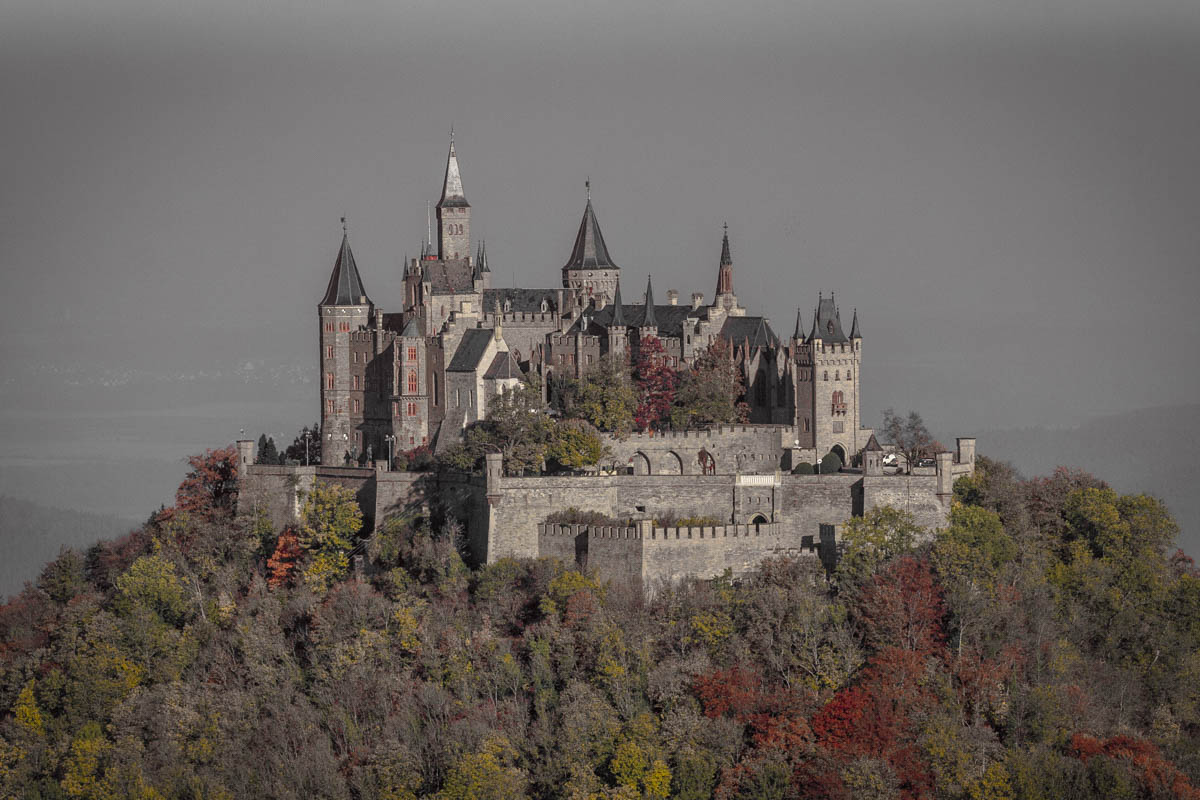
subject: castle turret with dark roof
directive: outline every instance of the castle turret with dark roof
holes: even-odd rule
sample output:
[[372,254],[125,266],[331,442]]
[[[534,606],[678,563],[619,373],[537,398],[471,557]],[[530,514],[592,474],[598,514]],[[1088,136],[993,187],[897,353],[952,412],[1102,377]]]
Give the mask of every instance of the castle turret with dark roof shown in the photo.
[[341,464],[347,454],[357,455],[362,443],[362,422],[366,399],[364,395],[367,366],[375,357],[377,332],[372,327],[375,320],[374,307],[365,291],[348,238],[347,221],[343,216],[343,237],[325,293],[318,306],[321,329],[321,357],[322,459],[324,463]]
[[567,262],[562,268],[563,286],[571,291],[574,308],[583,308],[594,300],[596,305],[603,306],[611,303],[620,277],[620,269],[611,259],[592,205],[589,180],[587,187],[587,200],[573,249]]

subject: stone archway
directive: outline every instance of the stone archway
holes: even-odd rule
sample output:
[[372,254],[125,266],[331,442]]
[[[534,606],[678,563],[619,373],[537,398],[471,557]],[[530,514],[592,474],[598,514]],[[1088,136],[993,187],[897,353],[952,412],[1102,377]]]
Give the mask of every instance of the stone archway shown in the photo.
[[650,461],[647,455],[641,451],[637,451],[631,458],[631,462],[633,467],[633,473],[636,475],[651,475],[651,470]]
[[684,473],[682,458],[678,454],[673,451],[669,451],[663,456],[661,464],[663,474],[680,475]]
[[838,456],[844,466],[849,466],[849,461],[847,457],[846,449],[840,444],[836,444],[831,448],[830,452]]
[[751,519],[749,524],[756,526],[764,524],[769,524],[769,521],[765,515],[761,513],[756,513]]

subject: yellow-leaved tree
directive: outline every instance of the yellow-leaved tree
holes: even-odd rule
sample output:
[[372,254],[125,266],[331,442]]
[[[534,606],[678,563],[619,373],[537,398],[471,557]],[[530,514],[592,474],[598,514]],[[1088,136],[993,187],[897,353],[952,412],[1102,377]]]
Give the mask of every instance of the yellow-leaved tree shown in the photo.
[[317,594],[322,594],[347,574],[349,566],[349,553],[353,548],[355,538],[362,527],[362,515],[352,490],[338,485],[316,482],[306,495],[298,541],[306,554],[306,565],[303,573],[306,584]]

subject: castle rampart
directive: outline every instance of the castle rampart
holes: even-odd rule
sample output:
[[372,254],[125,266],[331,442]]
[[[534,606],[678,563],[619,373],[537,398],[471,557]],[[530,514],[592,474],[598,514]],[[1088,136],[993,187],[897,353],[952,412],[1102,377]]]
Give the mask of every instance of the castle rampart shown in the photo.
[[[834,474],[795,475],[775,469],[759,472],[677,473],[504,476],[499,453],[486,455],[484,474],[390,472],[383,468],[269,466],[253,465],[253,442],[239,442],[242,475],[239,511],[266,510],[278,527],[294,521],[302,508],[303,492],[318,479],[354,488],[369,530],[377,522],[403,513],[428,513],[435,504],[463,523],[474,562],[487,564],[505,557],[553,557],[587,566],[608,579],[633,581],[648,590],[688,575],[713,576],[728,570],[741,575],[772,555],[815,555],[829,567],[834,562],[839,525],[880,505],[911,512],[919,524],[932,529],[944,526],[951,504],[954,479],[974,472],[974,440],[961,440],[958,454],[943,453],[921,474],[877,474],[848,469]],[[634,452],[669,453],[649,446],[677,447],[682,443],[743,441],[755,445],[788,434],[785,426],[728,426],[722,431],[629,437]],[[545,520],[569,507],[628,522],[624,525],[606,526],[551,525]],[[707,517],[721,522],[713,526],[662,527],[655,520]]]

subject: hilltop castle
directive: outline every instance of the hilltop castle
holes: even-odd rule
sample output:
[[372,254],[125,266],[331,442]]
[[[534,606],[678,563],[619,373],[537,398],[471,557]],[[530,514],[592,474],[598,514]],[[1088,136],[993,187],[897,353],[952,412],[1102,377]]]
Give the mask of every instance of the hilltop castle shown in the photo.
[[[715,295],[708,304],[699,292],[685,305],[669,290],[667,305],[656,304],[650,278],[638,303],[622,299],[621,270],[610,255],[589,194],[572,251],[561,269],[561,287],[493,289],[486,248],[480,243],[471,256],[471,213],[452,139],[437,214],[437,242],[424,241],[420,257],[405,263],[403,309],[388,313],[375,306],[366,292],[345,230],[325,295],[320,302],[322,465],[256,466],[253,440],[239,441],[240,513],[267,512],[277,526],[297,521],[305,491],[318,480],[354,489],[369,528],[394,514],[439,512],[462,522],[472,561],[488,564],[504,557],[554,557],[583,564],[605,578],[630,582],[648,591],[683,577],[745,573],[773,555],[818,556],[829,566],[837,559],[840,523],[880,505],[900,508],[931,529],[946,523],[955,479],[974,472],[975,439],[958,438],[956,452],[938,452],[933,464],[902,472],[884,467],[884,448],[860,422],[862,337],[856,312],[847,336],[834,298],[819,295],[808,328],[798,313],[792,337],[781,340],[765,317],[748,315],[734,292],[734,267],[727,229],[717,262]],[[682,369],[721,338],[744,377],[750,423],[695,430],[639,433],[605,439],[617,469],[604,474],[508,476],[499,453],[486,454],[483,474],[392,471],[386,448],[447,447],[472,423],[484,418],[493,399],[531,375],[547,390],[562,376],[578,378],[604,355],[636,359],[645,340],[661,341],[670,364]],[[613,525],[554,524],[554,515],[570,507],[621,522]],[[793,467],[835,453],[846,467],[830,474],[793,474]],[[671,521],[682,517],[720,523],[680,527]]]
[[681,305],[677,291],[667,291],[667,304],[656,304],[650,276],[643,294],[631,305],[622,298],[622,270],[609,253],[589,191],[573,248],[561,270],[561,285],[544,288],[494,288],[485,244],[472,246],[472,208],[466,198],[458,156],[452,136],[436,213],[436,242],[423,242],[420,255],[404,265],[404,296],[401,310],[386,313],[368,297],[345,231],[325,294],[320,303],[322,459],[331,466],[359,460],[368,452],[383,459],[392,443],[398,452],[430,444],[440,449],[460,439],[464,427],[486,417],[489,401],[527,375],[540,375],[543,391],[552,391],[555,376],[579,377],[604,355],[616,354],[636,361],[642,341],[654,336],[662,343],[670,366],[687,367],[719,337],[725,339],[743,376],[751,423],[794,427],[794,460],[815,461],[832,451],[846,464],[856,463],[872,432],[859,424],[862,340],[856,311],[847,334],[834,298],[818,295],[809,328],[798,311],[792,336],[781,340],[765,317],[747,314],[734,291],[734,266],[727,228],[715,269],[715,292],[710,303],[698,292]]

